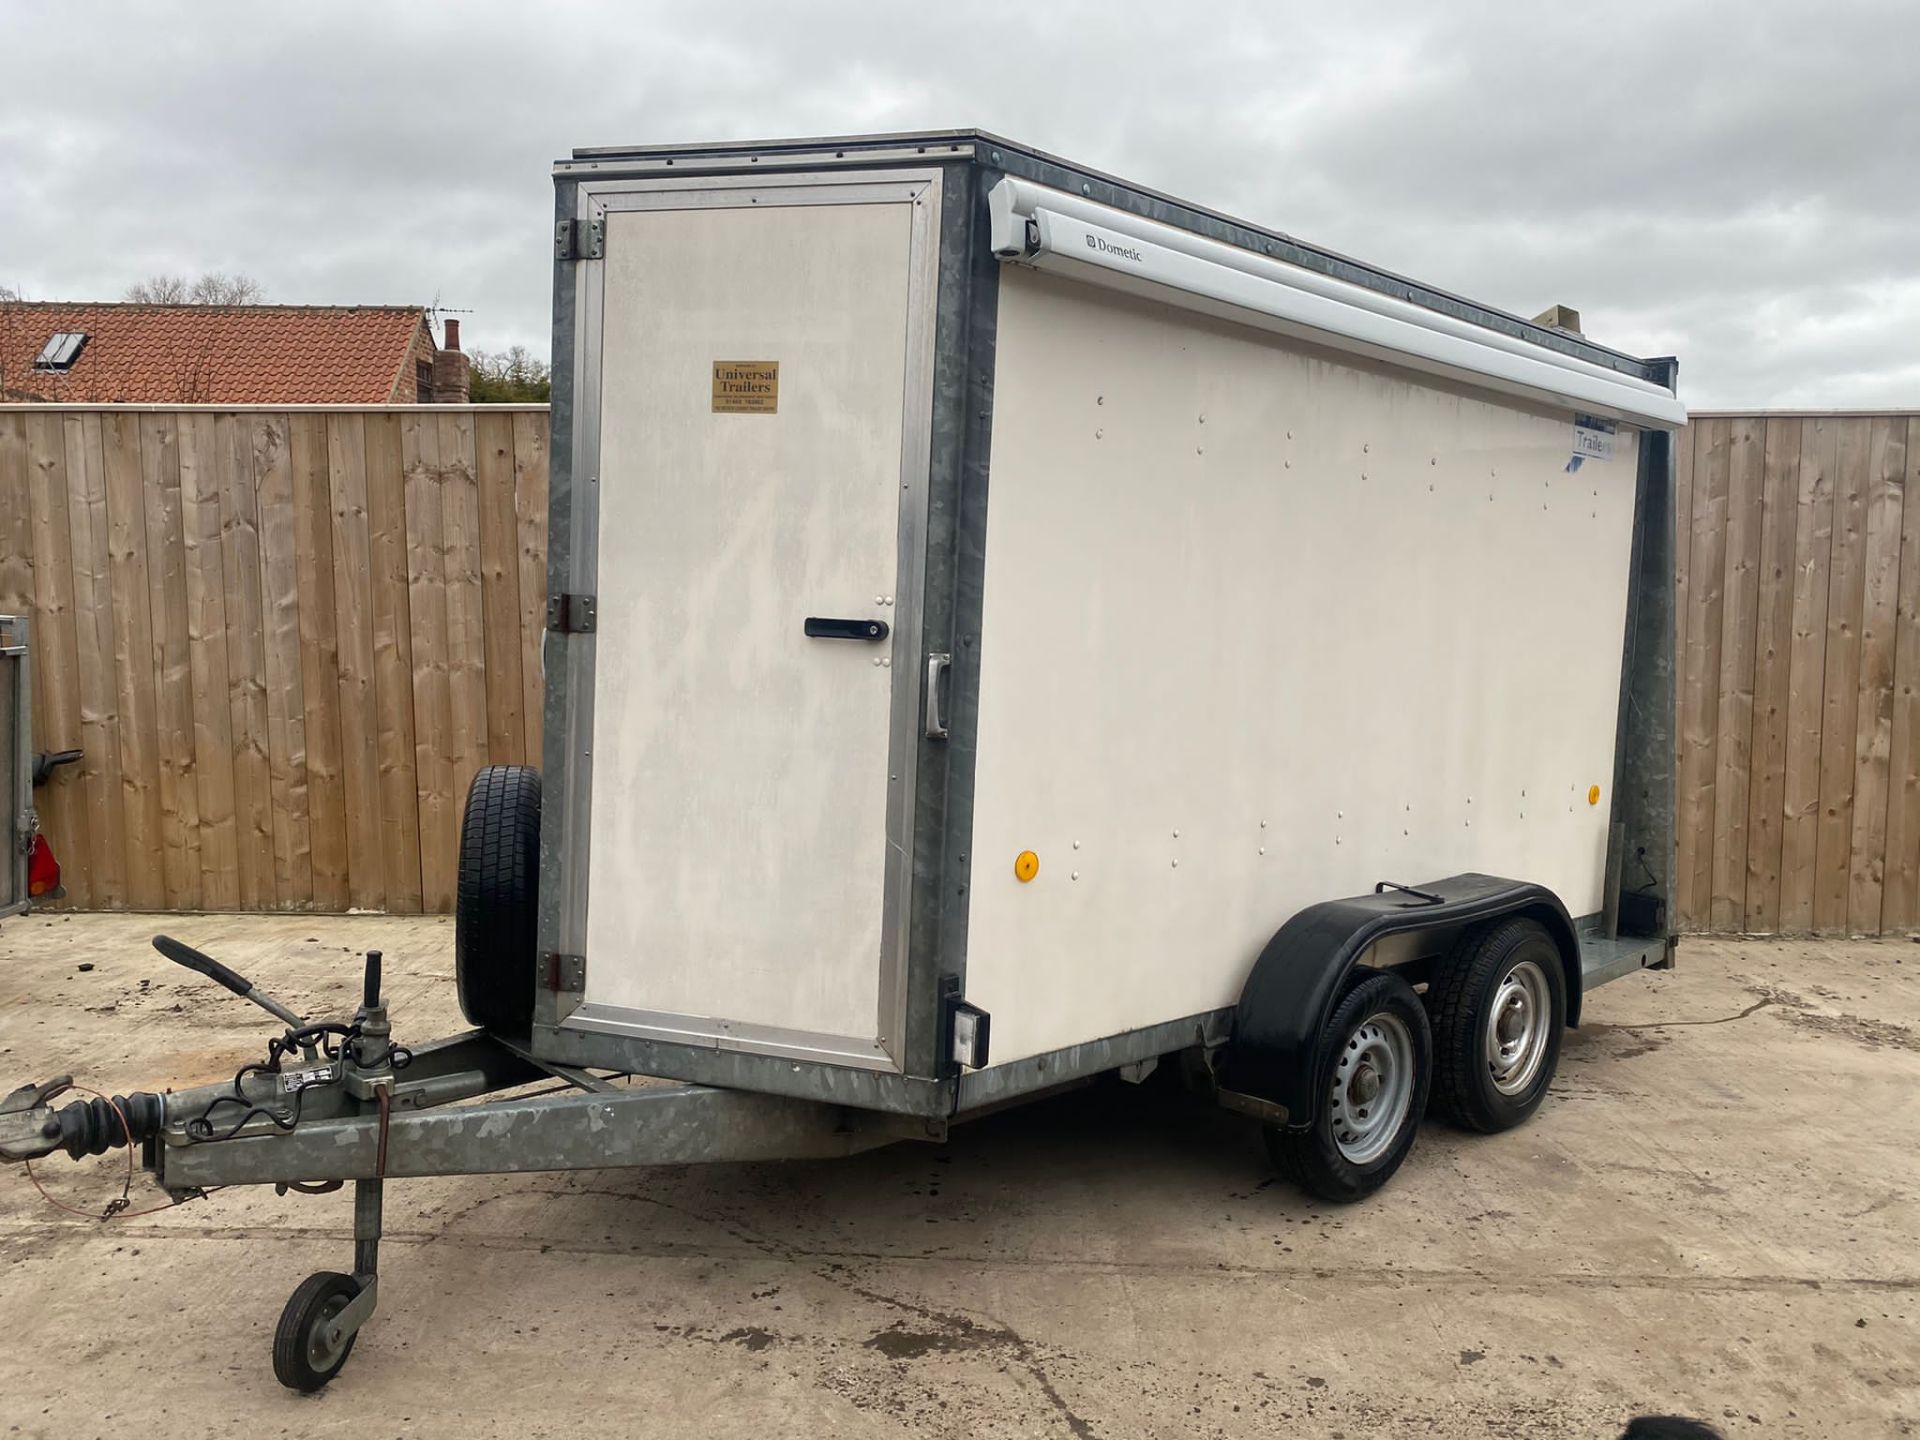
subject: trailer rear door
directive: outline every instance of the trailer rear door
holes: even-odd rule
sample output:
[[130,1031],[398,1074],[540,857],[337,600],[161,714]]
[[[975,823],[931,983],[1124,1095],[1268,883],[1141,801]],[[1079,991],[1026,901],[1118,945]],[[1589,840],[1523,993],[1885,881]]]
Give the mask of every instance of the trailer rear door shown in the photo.
[[598,310],[598,560],[584,1002],[567,1024],[893,1069],[898,1064],[911,748],[901,749],[917,713],[918,603],[927,444],[935,176],[640,187],[608,201]]

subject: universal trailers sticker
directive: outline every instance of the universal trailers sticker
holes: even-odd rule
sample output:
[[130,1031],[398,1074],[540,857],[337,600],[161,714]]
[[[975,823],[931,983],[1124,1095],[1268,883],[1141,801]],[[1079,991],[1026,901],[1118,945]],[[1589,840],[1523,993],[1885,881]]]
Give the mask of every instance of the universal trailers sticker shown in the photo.
[[721,361],[715,360],[712,367],[711,413],[758,414],[773,414],[777,412],[779,388],[779,361]]

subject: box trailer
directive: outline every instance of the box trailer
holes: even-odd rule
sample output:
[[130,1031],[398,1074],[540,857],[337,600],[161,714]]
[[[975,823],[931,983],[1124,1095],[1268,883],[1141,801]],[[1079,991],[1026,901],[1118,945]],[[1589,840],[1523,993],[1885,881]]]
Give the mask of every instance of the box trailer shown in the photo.
[[[556,167],[553,390],[543,766],[481,771],[463,817],[456,952],[460,999],[475,1032],[411,1049],[393,1044],[374,957],[353,1021],[316,1027],[290,1015],[264,1066],[215,1091],[49,1105],[59,1083],[24,1088],[0,1107],[0,1151],[94,1153],[131,1141],[173,1195],[233,1182],[357,1185],[355,1271],[315,1276],[295,1293],[275,1341],[276,1372],[299,1389],[327,1383],[373,1306],[382,1181],[397,1176],[841,1153],[904,1138],[938,1139],[967,1116],[1113,1073],[1137,1081],[1158,1064],[1264,1127],[1276,1166],[1321,1197],[1351,1201],[1379,1187],[1405,1158],[1428,1106],[1470,1129],[1505,1130],[1538,1107],[1586,989],[1673,958],[1673,431],[1685,423],[1671,359],[1639,359],[983,133],[579,151]],[[166,953],[272,1006],[218,962],[169,940]],[[576,1088],[530,1099],[501,1091],[554,1075]]]

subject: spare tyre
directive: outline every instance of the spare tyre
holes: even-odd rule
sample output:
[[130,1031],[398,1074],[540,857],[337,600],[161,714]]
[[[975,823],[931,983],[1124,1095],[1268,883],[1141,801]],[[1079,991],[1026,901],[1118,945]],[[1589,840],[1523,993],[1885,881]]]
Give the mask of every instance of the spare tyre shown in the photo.
[[541,780],[533,767],[506,765],[481,768],[474,777],[467,796],[459,847],[455,920],[456,989],[462,1012],[471,1024],[500,1033],[523,1035],[530,1029],[536,984],[536,929],[540,836]]

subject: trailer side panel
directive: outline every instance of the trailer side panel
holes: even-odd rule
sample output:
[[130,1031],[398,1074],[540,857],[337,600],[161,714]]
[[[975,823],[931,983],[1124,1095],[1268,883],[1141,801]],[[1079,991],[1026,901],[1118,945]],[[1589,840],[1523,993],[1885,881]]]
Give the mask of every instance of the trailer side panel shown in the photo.
[[[1575,417],[1324,352],[1251,329],[1013,266],[1002,274],[983,625],[967,996],[993,1014],[996,1065],[1231,1004],[1259,947],[1292,912],[1323,898],[1473,869],[1546,884],[1576,916],[1601,911],[1640,436],[1628,426],[1577,435]],[[1041,857],[1036,879],[1018,880],[1013,861],[1024,850]]]

